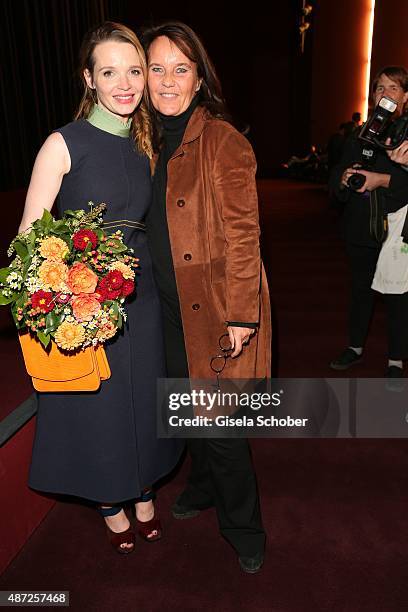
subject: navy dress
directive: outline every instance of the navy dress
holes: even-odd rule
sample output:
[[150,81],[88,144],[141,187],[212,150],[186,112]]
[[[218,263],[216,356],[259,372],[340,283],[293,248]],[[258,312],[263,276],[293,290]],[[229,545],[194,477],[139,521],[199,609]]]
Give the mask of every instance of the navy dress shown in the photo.
[[[134,249],[134,255],[140,258],[136,281],[136,294],[125,306],[128,316],[124,331],[104,345],[112,373],[110,379],[103,381],[97,393],[38,393],[38,414],[29,481],[31,487],[40,491],[73,495],[100,502],[118,502],[136,498],[141,495],[142,489],[151,485],[175,466],[183,449],[181,440],[158,439],[156,432],[156,378],[165,376],[162,327],[159,301],[152,274],[151,261],[144,231],[123,226],[118,228],[124,232],[126,244]],[[85,120],[78,120],[60,129],[71,156],[71,170],[63,179],[58,199],[59,214],[68,209],[88,209],[88,201],[107,204],[104,221],[143,221],[151,201],[151,181],[148,158],[136,152],[132,138],[117,136],[96,127]]]

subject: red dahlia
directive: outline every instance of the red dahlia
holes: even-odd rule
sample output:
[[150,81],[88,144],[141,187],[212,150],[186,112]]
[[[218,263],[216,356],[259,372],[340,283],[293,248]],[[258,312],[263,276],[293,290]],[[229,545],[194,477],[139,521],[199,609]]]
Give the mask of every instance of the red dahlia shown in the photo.
[[76,232],[73,236],[73,242],[74,246],[77,250],[84,251],[89,243],[93,244],[92,245],[92,249],[95,249],[96,245],[97,245],[98,241],[97,235],[91,230],[83,229]]
[[122,287],[124,280],[125,280],[121,272],[117,270],[112,270],[106,274],[102,281],[106,286],[113,290],[115,290]]
[[39,290],[32,294],[31,299],[31,303],[34,308],[39,308],[43,313],[47,313],[54,309],[55,305],[53,299],[53,293],[41,290]]
[[122,290],[125,280],[123,276],[120,272],[116,270],[112,270],[105,275],[100,281],[96,290],[97,293],[101,294],[105,298],[101,301],[110,300],[114,300],[122,295]]
[[124,280],[123,284],[121,288],[121,294],[124,298],[125,297],[129,296],[133,292],[135,288],[135,284],[134,281],[130,280]]

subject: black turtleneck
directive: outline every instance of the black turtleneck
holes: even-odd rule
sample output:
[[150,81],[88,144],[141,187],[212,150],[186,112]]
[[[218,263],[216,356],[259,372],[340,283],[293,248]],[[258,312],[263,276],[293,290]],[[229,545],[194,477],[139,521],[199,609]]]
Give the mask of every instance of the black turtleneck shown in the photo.
[[[187,125],[193,113],[199,102],[198,95],[192,101],[189,107],[182,114],[175,116],[168,116],[158,113],[161,123],[163,140],[153,179],[152,202],[146,219],[147,233],[153,265],[153,271],[160,295],[164,315],[169,318],[178,326],[182,328],[181,316],[167,223],[166,206],[167,176],[167,164],[177,148],[181,145]],[[174,203],[168,202],[169,207]]]

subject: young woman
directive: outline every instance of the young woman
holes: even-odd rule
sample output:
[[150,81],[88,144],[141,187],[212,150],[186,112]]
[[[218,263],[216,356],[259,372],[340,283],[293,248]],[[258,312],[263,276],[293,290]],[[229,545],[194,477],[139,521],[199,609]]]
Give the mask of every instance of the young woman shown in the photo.
[[146,66],[144,52],[135,34],[124,25],[108,22],[86,34],[81,51],[80,72],[83,81],[84,93],[75,121],[57,130],[47,138],[36,159],[28,192],[20,231],[26,230],[34,220],[41,216],[44,208],[50,210],[57,197],[59,214],[68,209],[87,209],[88,201],[108,203],[105,221],[109,226],[124,231],[126,244],[133,248],[141,263],[136,277],[137,295],[127,306],[128,317],[124,333],[110,341],[106,351],[112,374],[95,393],[39,394],[37,425],[29,482],[30,486],[41,491],[69,494],[95,501],[105,519],[113,546],[121,553],[130,553],[134,547],[134,534],[123,508],[124,501],[136,500],[135,508],[139,534],[150,542],[161,537],[161,525],[154,515],[152,484],[174,467],[182,450],[180,442],[156,439],[156,378],[165,375],[160,307],[152,274],[143,221],[150,204],[151,186],[149,159],[152,154],[149,117],[144,101]]

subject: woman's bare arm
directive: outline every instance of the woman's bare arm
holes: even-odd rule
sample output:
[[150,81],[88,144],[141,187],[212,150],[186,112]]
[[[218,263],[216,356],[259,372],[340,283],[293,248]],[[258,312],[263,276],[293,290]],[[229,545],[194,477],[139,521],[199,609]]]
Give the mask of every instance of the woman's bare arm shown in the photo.
[[70,158],[68,149],[64,140],[61,134],[57,132],[50,135],[44,143],[38,154],[34,165],[26,198],[23,216],[18,231],[21,232],[26,231],[34,221],[42,216],[44,209],[51,210],[57,195],[60,189],[63,177],[70,169]]

